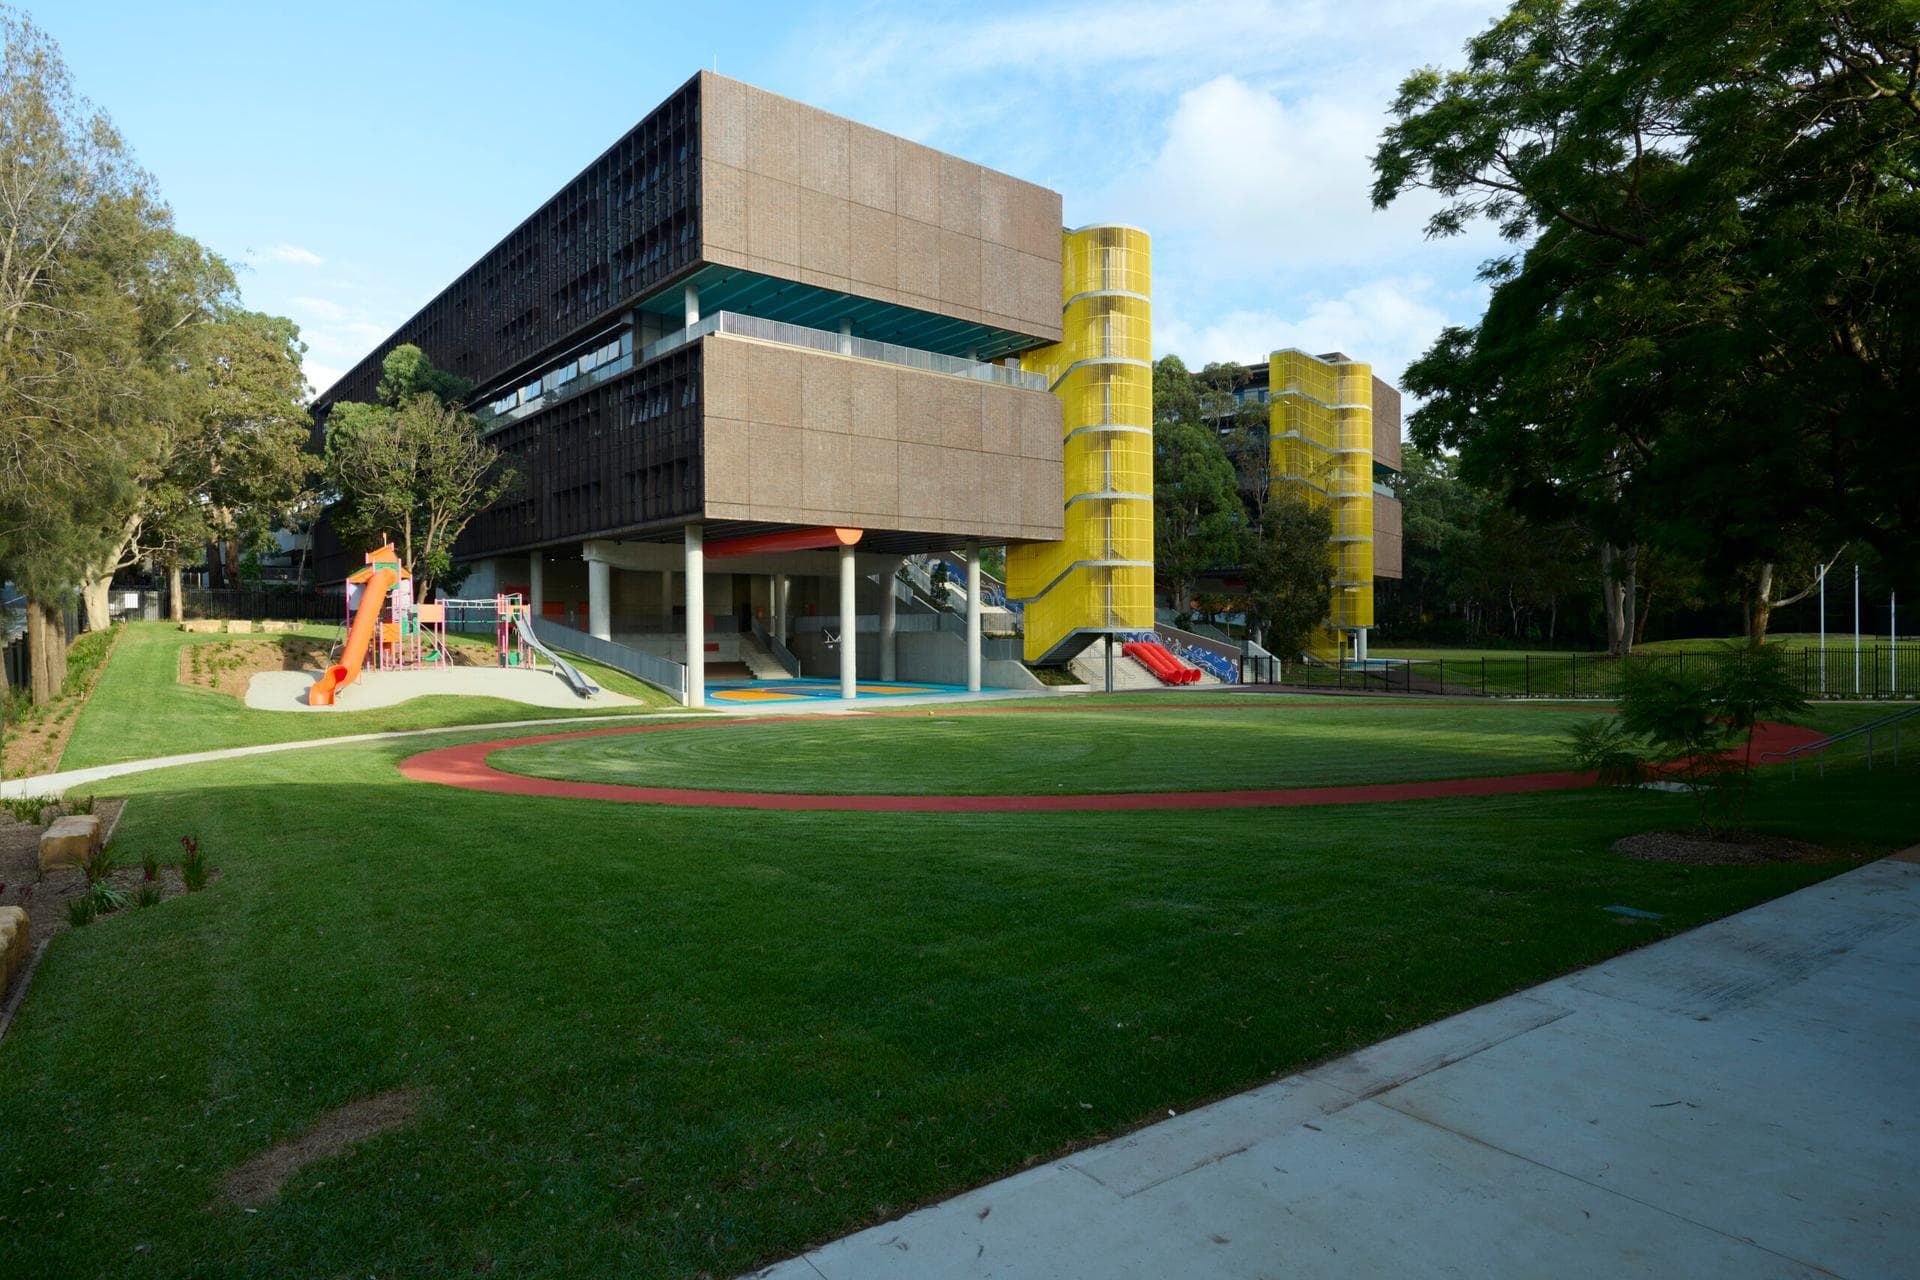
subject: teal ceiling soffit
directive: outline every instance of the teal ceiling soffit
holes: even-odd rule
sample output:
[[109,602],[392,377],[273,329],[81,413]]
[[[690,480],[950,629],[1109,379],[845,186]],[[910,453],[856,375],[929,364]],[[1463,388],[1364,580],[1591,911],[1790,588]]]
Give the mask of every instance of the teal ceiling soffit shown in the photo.
[[643,299],[638,305],[643,310],[676,317],[684,312],[683,284],[693,284],[699,291],[701,313],[729,311],[835,332],[843,320],[851,319],[855,336],[964,358],[971,350],[981,361],[991,361],[1042,345],[1040,340],[1025,334],[743,270],[709,264],[678,285]]

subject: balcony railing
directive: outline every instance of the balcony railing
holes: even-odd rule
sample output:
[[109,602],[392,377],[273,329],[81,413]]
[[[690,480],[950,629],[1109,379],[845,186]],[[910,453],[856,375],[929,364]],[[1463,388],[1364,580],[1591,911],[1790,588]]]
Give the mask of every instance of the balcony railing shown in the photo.
[[1045,392],[1049,388],[1044,374],[937,353],[723,310],[707,316],[694,325],[661,338],[640,350],[637,363],[643,363],[672,351],[685,344],[713,334],[725,334],[872,360],[939,374],[992,382],[1025,390]]

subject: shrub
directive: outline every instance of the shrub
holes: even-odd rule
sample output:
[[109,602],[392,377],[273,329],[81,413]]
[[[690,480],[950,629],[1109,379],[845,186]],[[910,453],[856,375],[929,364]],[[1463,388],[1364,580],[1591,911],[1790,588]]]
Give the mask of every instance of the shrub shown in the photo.
[[1647,766],[1645,751],[1636,737],[1616,718],[1604,717],[1584,722],[1574,727],[1566,737],[1570,752],[1581,767],[1595,771],[1601,785],[1615,786],[1636,784],[1644,776]]
[[117,857],[109,846],[98,851],[89,859],[84,868],[85,877],[90,886],[107,880],[117,868]]
[[66,812],[70,814],[90,815],[95,812],[96,803],[93,795],[89,794],[83,798],[78,796],[70,795],[63,801],[63,806]]
[[44,823],[47,813],[54,805],[54,801],[49,798],[36,796],[22,796],[0,800],[0,806],[15,820],[37,826]]
[[95,917],[96,905],[90,893],[81,895],[68,901],[67,914],[69,924],[75,927],[82,927],[91,923]]
[[205,887],[209,876],[209,869],[196,836],[186,835],[181,838],[183,853],[178,865],[182,874],[184,886],[188,892],[198,892]]
[[83,897],[91,900],[95,914],[100,915],[110,914],[127,906],[131,900],[126,891],[105,880],[101,880],[91,885]]
[[139,888],[136,898],[137,906],[143,909],[154,905],[161,901],[161,892],[157,884],[148,883],[143,885]]
[[150,852],[142,858],[141,864],[144,882],[155,882],[158,877],[159,863],[157,857]]

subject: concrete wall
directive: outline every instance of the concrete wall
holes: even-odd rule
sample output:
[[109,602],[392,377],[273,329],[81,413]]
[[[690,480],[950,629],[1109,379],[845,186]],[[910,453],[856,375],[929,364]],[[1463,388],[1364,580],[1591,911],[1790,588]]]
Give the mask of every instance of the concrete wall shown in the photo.
[[703,338],[706,514],[708,518],[888,529],[986,541],[1057,540],[1063,535],[1062,401],[1050,394],[723,335]]
[[[917,681],[965,686],[966,679],[966,651],[964,637],[945,631],[901,633],[896,634],[896,678],[902,682]],[[809,678],[833,678],[839,674],[839,649],[827,649],[824,635],[818,631],[797,634],[789,646],[801,662],[802,674]],[[982,687],[1045,690],[1045,686],[1022,663],[992,658],[982,663]],[[879,632],[862,630],[857,637],[857,676],[865,681],[880,678]]]
[[1059,341],[1063,201],[1058,193],[733,80],[705,72],[700,75],[703,258],[713,262]]

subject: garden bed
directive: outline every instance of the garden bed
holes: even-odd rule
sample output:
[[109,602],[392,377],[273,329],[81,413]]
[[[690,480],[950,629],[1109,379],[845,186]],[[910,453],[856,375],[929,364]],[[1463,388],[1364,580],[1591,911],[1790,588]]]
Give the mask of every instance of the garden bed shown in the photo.
[[1858,856],[1801,840],[1751,832],[1719,838],[1696,831],[1662,830],[1629,836],[1614,842],[1613,851],[1630,858],[1695,865],[1733,866],[1789,863],[1816,864]]
[[179,652],[177,680],[181,683],[242,699],[253,676],[268,671],[319,671],[328,659],[329,645],[324,641],[300,635],[268,638],[229,639],[184,645]]
[[125,627],[116,625],[111,631],[89,633],[76,639],[68,651],[68,674],[59,694],[47,703],[36,707],[27,700],[25,689],[10,691],[5,700],[4,732],[0,734],[0,765],[9,779],[52,772],[57,767],[76,724]]

